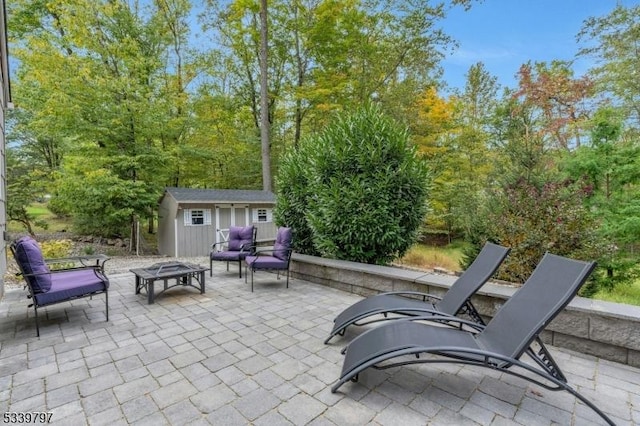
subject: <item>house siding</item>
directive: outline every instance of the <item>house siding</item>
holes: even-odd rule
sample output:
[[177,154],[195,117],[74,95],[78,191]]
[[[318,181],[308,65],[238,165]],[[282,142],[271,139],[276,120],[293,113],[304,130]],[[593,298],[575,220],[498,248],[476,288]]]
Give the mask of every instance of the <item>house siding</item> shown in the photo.
[[5,148],[6,134],[5,111],[12,107],[11,102],[10,77],[9,69],[8,52],[7,27],[5,0],[0,0],[0,98],[1,102],[0,115],[0,219],[0,230],[2,237],[0,240],[0,299],[4,294],[4,276],[7,269],[7,241],[5,240],[7,227],[6,204],[6,153]]
[[[0,183],[0,233],[3,237],[0,240],[0,299],[4,294],[4,276],[7,269],[7,243],[4,237],[6,234],[7,227],[6,206],[6,164],[5,141],[6,129],[5,116],[5,112],[4,108],[0,108],[0,115]],[[0,87],[4,87],[4,84],[0,84]],[[4,92],[0,96],[5,97]]]

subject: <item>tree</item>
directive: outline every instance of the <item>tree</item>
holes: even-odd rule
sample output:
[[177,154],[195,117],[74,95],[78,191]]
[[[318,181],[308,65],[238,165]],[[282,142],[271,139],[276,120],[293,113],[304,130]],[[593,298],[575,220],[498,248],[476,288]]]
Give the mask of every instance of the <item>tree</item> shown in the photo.
[[270,133],[269,108],[268,77],[268,21],[267,0],[261,0],[260,5],[260,97],[260,123],[262,170],[263,190],[270,192],[272,188],[271,179]]
[[593,57],[597,65],[590,71],[597,84],[598,89],[606,96],[610,96],[616,104],[621,107],[624,112],[623,116],[635,122],[637,127],[640,122],[640,83],[637,72],[640,68],[640,51],[637,47],[640,40],[640,4],[628,8],[619,4],[609,15],[602,17],[593,17],[586,20],[578,36],[579,41],[587,45],[580,50],[579,56]]
[[432,189],[430,201],[431,213],[427,218],[426,231],[430,233],[435,232],[445,232],[450,240],[452,233],[452,219],[448,189],[451,183],[450,179],[454,171],[450,168],[449,160],[451,159],[456,131],[455,114],[455,102],[443,98],[438,95],[436,88],[431,87],[416,100],[414,111],[415,117],[411,117],[411,127],[412,139],[418,150],[428,162],[433,173]]
[[590,98],[593,92],[593,83],[587,76],[575,80],[569,63],[561,61],[552,61],[550,65],[543,62],[533,64],[529,63],[522,66],[519,71],[519,87],[513,96],[521,99],[522,104],[531,107],[539,116],[540,126],[536,129],[550,146],[565,149],[580,146],[582,125],[588,117],[588,105],[586,101]]
[[483,65],[479,63],[471,67],[467,75],[467,83],[463,92],[454,95],[446,99],[439,97],[434,87],[424,94],[416,103],[416,123],[412,128],[414,139],[422,151],[426,154],[434,174],[431,202],[432,213],[428,216],[428,231],[445,233],[450,241],[457,236],[471,234],[476,219],[483,192],[489,184],[489,175],[493,169],[493,157],[489,149],[489,127],[491,108],[497,104],[496,97],[497,88],[496,79],[485,70]]
[[[304,139],[297,150],[290,150],[281,163],[285,174],[277,180],[279,185],[276,219],[280,225],[302,224],[306,244],[310,236],[315,251],[326,257],[375,264],[385,264],[402,255],[415,241],[427,210],[429,175],[427,167],[410,144],[406,130],[382,114],[379,107],[367,106],[350,113],[338,116],[317,136]],[[292,222],[284,223],[289,218]]]
[[[16,81],[16,103],[27,118],[25,125],[41,141],[52,141],[65,146],[65,156],[89,158],[94,162],[83,167],[70,166],[63,157],[57,167],[61,168],[60,179],[82,179],[87,171],[102,169],[114,179],[120,179],[125,187],[131,182],[140,182],[157,197],[173,172],[169,158],[186,130],[186,117],[190,116],[185,103],[185,89],[191,71],[183,59],[181,48],[186,38],[184,20],[190,6],[186,0],[164,0],[145,5],[144,11],[138,4],[119,1],[89,2],[82,0],[69,0],[64,2],[45,3],[19,2],[12,5],[17,21],[12,37],[16,42],[15,54],[21,62]],[[143,196],[148,205],[143,206],[136,202],[129,221],[133,222],[137,216],[152,218],[156,201]],[[108,229],[97,226],[96,231]],[[59,181],[61,187],[70,186]]]
[[7,174],[10,178],[7,185],[7,206],[6,211],[8,220],[20,223],[27,231],[31,235],[35,235],[35,226],[47,229],[47,223],[36,218],[28,212],[27,208],[37,201],[42,199],[46,192],[45,188],[48,178],[45,172],[35,167],[24,159],[19,157],[19,153],[14,149],[6,150]]
[[546,251],[551,251],[555,254],[582,259],[596,259],[602,252],[603,245],[597,239],[595,219],[583,203],[589,192],[580,184],[569,181],[548,181],[540,187],[522,178],[493,193],[487,222],[489,239],[507,247],[511,247],[511,252],[499,270],[498,277],[513,283],[524,283]]
[[595,217],[584,203],[589,194],[588,186],[579,179],[564,179],[558,171],[554,155],[567,151],[550,149],[544,138],[544,133],[538,131],[542,119],[535,106],[520,100],[507,91],[504,100],[494,112],[492,138],[496,166],[491,178],[494,183],[486,188],[486,195],[470,239],[475,246],[466,253],[468,259],[472,258],[487,239],[511,247],[511,254],[499,271],[499,278],[522,283],[530,274],[545,251],[549,250],[556,254],[572,257],[593,259],[598,257],[604,249],[597,239],[596,231],[598,224]]
[[637,265],[636,245],[640,234],[640,146],[634,136],[623,133],[623,115],[619,109],[604,106],[595,112],[591,121],[591,142],[577,150],[574,155],[565,158],[562,167],[567,176],[584,179],[589,188],[589,196],[586,200],[586,206],[600,218],[600,225],[597,230],[599,238],[603,241],[608,249],[603,252],[599,259],[599,263],[608,273],[599,281],[603,288],[611,288],[619,283],[632,282],[640,275]]
[[490,127],[493,112],[498,104],[497,96],[499,88],[496,78],[487,71],[482,63],[477,63],[468,69],[464,91],[454,96],[455,106],[455,119],[457,131],[452,142],[453,151],[447,166],[451,178],[443,199],[448,200],[450,215],[450,226],[453,231],[466,237],[470,237],[476,229],[487,190],[493,187],[493,175],[497,158],[490,145],[491,136]]

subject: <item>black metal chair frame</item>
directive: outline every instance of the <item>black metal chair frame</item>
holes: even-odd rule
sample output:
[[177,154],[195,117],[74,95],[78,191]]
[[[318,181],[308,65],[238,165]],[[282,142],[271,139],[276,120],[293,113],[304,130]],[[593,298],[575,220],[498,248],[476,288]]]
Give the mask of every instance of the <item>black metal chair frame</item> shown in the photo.
[[[254,272],[257,270],[268,270],[277,271],[276,279],[280,280],[280,272],[286,270],[286,288],[290,287],[289,286],[289,279],[290,261],[293,250],[291,247],[288,249],[279,249],[279,252],[286,251],[286,267],[278,268],[274,268],[256,267],[256,261],[249,265],[245,261],[245,284],[247,281],[247,268],[249,268],[251,273],[251,291],[254,292]],[[268,256],[268,253],[272,253],[277,250],[271,248],[267,248],[261,249],[259,248],[254,250],[253,254],[250,255],[257,257],[264,256]]]
[[[446,317],[446,321],[458,321],[460,329],[432,326],[427,323],[442,321],[436,316],[421,316],[404,318],[369,330],[356,338],[342,351],[346,356],[340,378],[331,390],[334,394],[347,381],[357,381],[360,373],[368,368],[383,369],[419,363],[453,363],[484,367],[521,378],[541,387],[553,391],[565,390],[584,403],[610,425],[616,424],[593,403],[567,383],[567,379],[539,337],[545,326],[563,310],[595,268],[595,263],[575,261],[547,253],[530,278],[498,311],[494,317],[486,326],[459,318]],[[554,298],[545,301],[551,308],[534,316],[524,315],[523,309],[536,309],[535,299]],[[546,268],[547,263],[561,269],[566,266],[570,271],[545,270],[536,277],[536,272]],[[510,321],[514,321],[514,327],[519,328],[523,335],[514,335],[508,331]],[[521,361],[520,357],[523,353],[527,354],[539,368]],[[510,348],[505,348],[500,344],[513,336],[513,341]],[[466,345],[449,343],[453,341],[483,342]],[[413,358],[395,361],[391,359],[406,356]],[[422,354],[430,354],[436,357],[420,358]],[[538,378],[527,376],[524,372],[534,373]],[[534,341],[539,350],[533,350]],[[350,351],[355,355],[351,358]]]
[[[242,263],[246,255],[252,255],[255,249],[255,246],[257,234],[257,228],[253,225],[252,236],[252,242],[242,246],[238,253],[237,259],[232,259],[238,261],[239,274],[239,278],[242,278]],[[228,241],[222,241],[211,245],[212,253],[216,248],[216,246],[219,246],[218,250],[220,252],[219,248],[228,243]],[[214,259],[212,259],[211,252],[209,256],[210,264],[210,277],[212,276],[213,264]],[[229,264],[230,260],[225,259],[226,263],[226,270],[229,271]],[[244,252],[245,256],[242,255]]]
[[[409,316],[432,314],[440,316],[447,316],[466,315],[477,323],[484,324],[483,320],[470,299],[476,291],[490,279],[509,253],[510,249],[505,247],[487,242],[474,261],[456,281],[444,297],[444,302],[442,297],[423,292],[405,291],[387,292],[372,296],[357,302],[346,309],[334,319],[334,326],[329,336],[324,343],[328,344],[331,339],[337,335],[343,336],[350,325],[361,326],[382,321],[399,319]],[[366,318],[379,314],[383,314],[382,318],[373,319],[362,321]],[[387,316],[393,314],[402,316]],[[414,298],[403,297],[409,296]]]
[[37,337],[40,337],[39,328],[38,308],[44,307],[87,297],[92,298],[94,295],[105,294],[105,309],[106,321],[109,322],[108,285],[101,291],[94,291],[52,302],[46,303],[37,303],[34,290],[28,278],[42,275],[91,269],[108,283],[108,279],[104,273],[104,265],[110,258],[105,255],[93,255],[70,257],[44,259],[47,264],[52,265],[64,265],[58,269],[54,269],[47,273],[37,274],[26,274],[17,259],[16,254],[16,240],[9,245],[13,256],[20,270],[16,275],[24,278],[25,282],[25,286],[28,290],[28,298],[32,300],[28,307],[34,307],[35,320]]

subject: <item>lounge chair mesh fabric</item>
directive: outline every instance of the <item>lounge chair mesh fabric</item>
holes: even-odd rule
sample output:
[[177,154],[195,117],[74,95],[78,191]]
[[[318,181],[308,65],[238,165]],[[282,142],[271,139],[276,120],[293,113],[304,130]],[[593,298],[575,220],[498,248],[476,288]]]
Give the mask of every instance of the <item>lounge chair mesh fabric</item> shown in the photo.
[[[482,319],[471,302],[472,295],[494,274],[509,252],[509,248],[487,242],[481,251],[473,262],[455,282],[441,299],[434,303],[427,299],[435,300],[440,298],[429,294],[416,292],[390,292],[368,297],[353,304],[338,315],[334,320],[334,326],[324,343],[328,343],[335,335],[343,335],[347,327],[351,325],[363,325],[382,320],[402,318],[403,317],[387,317],[387,314],[412,315],[425,315],[430,313],[453,316],[464,312],[475,321],[482,323]],[[360,320],[383,313],[384,318],[365,322]],[[423,300],[402,296],[404,295],[420,296]]]
[[[335,392],[347,381],[355,381],[362,371],[370,367],[381,369],[416,363],[445,362],[468,364],[486,367],[519,377],[550,390],[566,390],[591,408],[609,424],[614,424],[609,417],[567,383],[566,379],[538,336],[542,331],[567,305],[594,269],[596,263],[573,260],[547,253],[527,281],[497,312],[493,319],[485,326],[459,319],[460,323],[476,329],[474,330],[437,327],[427,323],[438,319],[434,316],[413,317],[395,321],[375,327],[355,338],[345,349],[346,354],[340,378],[331,391]],[[535,361],[535,365],[525,363],[519,360],[524,352]],[[530,347],[534,341],[541,347],[537,353]],[[538,376],[524,375],[525,370]],[[425,356],[418,358],[422,354],[431,354],[436,356]]]

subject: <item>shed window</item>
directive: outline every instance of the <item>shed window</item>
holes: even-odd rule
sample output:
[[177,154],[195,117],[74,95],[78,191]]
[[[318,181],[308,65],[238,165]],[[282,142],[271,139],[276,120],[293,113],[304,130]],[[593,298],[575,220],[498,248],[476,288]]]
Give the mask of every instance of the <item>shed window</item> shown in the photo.
[[192,226],[211,225],[211,209],[184,209],[184,222],[185,226]]
[[266,208],[258,208],[253,210],[253,223],[257,222],[262,223],[271,222],[272,220],[272,209]]

